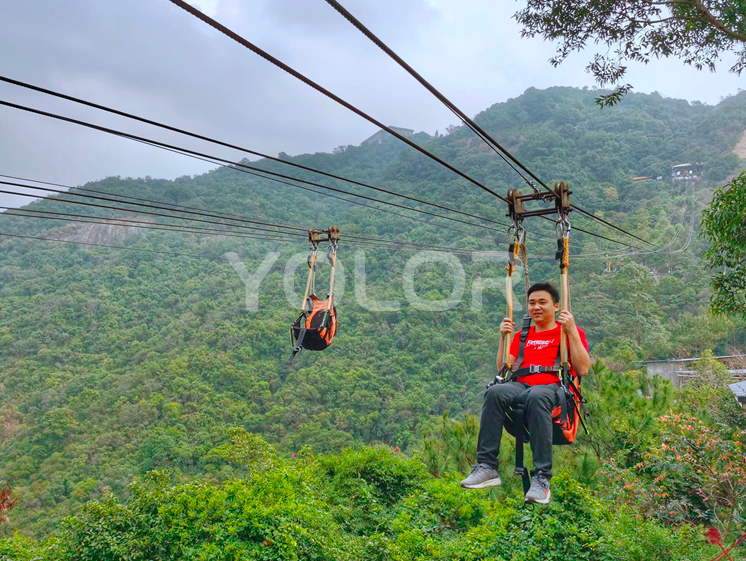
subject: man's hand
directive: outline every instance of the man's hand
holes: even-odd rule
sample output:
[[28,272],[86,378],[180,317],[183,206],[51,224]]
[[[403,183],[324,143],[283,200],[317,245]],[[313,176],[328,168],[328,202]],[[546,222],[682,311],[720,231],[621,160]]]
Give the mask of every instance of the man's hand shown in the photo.
[[500,334],[509,334],[514,332],[515,324],[513,321],[506,317],[502,322],[500,326]]
[[561,324],[565,329],[566,332],[572,332],[576,330],[576,326],[574,317],[571,312],[565,310],[560,313],[557,323]]

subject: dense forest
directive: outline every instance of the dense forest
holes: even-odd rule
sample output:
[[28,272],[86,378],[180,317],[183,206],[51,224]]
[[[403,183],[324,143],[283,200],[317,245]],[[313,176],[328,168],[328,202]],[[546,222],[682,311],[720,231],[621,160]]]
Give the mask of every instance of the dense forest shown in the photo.
[[[744,318],[715,315],[708,308],[711,272],[702,257],[707,247],[698,234],[702,209],[713,192],[744,166],[737,147],[746,133],[746,93],[728,98],[716,106],[632,93],[616,107],[602,110],[593,102],[598,92],[570,88],[535,89],[483,111],[474,120],[548,182],[568,181],[575,203],[653,243],[653,249],[634,249],[572,230],[572,309],[597,361],[585,383],[591,413],[589,431],[575,446],[558,449],[555,501],[546,509],[523,508],[519,482],[510,478],[495,492],[464,492],[457,483],[474,459],[478,412],[485,383],[494,376],[499,323],[505,314],[505,294],[486,281],[504,278],[506,235],[434,218],[420,222],[257,178],[229,167],[175,180],[107,178],[84,188],[311,228],[338,225],[341,231],[337,337],[328,351],[302,354],[290,369],[284,366],[291,349],[289,329],[302,299],[307,243],[143,230],[109,233],[106,242],[132,251],[0,236],[0,477],[20,500],[1,527],[0,559],[440,559],[705,559],[721,551],[702,537],[702,525],[716,525],[728,538],[746,530],[746,416],[727,391],[728,373],[712,356],[746,348]],[[389,137],[380,144],[339,147],[334,153],[279,157],[502,222],[505,205]],[[455,247],[466,281],[462,297],[445,311],[429,311],[407,299],[403,275],[413,251],[356,246],[345,234]],[[528,187],[466,128],[453,126],[444,137],[416,133],[414,141],[501,193]],[[82,225],[6,214],[1,233],[81,242]],[[553,224],[527,224],[531,280],[556,280]],[[416,269],[414,288],[418,301],[442,301],[452,294],[458,270],[427,262]],[[693,383],[681,388],[645,374],[637,360],[700,356]],[[252,273],[275,251],[278,257],[259,287],[257,310],[247,310],[245,284],[224,255],[233,251]],[[700,181],[671,182],[671,166],[703,161],[705,173]],[[619,234],[575,213],[572,224],[621,241]],[[78,212],[52,198],[27,205],[27,209]],[[366,299],[396,303],[379,312],[360,297],[364,269]],[[287,173],[280,163],[262,160],[256,166]],[[510,466],[512,445],[506,436],[503,465]],[[120,211],[97,209],[97,216],[131,216]],[[316,181],[318,175],[294,170],[295,177]],[[338,181],[324,184],[368,194]],[[515,282],[519,315],[523,280]],[[319,294],[330,268],[320,267]],[[732,557],[746,558],[741,546]]]

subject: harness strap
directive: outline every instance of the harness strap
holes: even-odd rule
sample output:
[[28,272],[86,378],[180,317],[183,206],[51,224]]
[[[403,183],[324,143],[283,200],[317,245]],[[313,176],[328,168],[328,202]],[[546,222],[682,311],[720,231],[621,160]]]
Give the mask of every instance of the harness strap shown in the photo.
[[562,425],[567,426],[569,421],[568,420],[568,396],[569,390],[562,385],[558,390],[558,394],[560,405],[560,421]]
[[524,490],[524,494],[529,492],[531,482],[528,469],[524,465],[524,445],[523,438],[520,437],[516,439],[516,454],[514,474],[519,475],[522,480]]
[[525,344],[528,337],[531,324],[531,318],[528,314],[523,317],[523,323],[520,338],[519,353],[513,368],[518,367],[523,364]]
[[[290,366],[294,361],[295,357],[303,350],[302,344],[307,331],[306,327],[302,327],[299,332],[298,338],[295,342],[295,346],[291,354],[286,363],[286,366]],[[292,335],[292,327],[291,329],[291,337]]]

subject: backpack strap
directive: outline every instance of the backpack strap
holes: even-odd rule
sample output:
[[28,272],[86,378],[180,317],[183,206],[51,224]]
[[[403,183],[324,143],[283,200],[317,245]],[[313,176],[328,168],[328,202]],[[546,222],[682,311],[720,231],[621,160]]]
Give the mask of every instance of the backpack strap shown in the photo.
[[301,352],[303,348],[302,346],[303,340],[307,331],[306,327],[302,327],[299,332],[298,339],[296,340],[296,344],[291,354],[286,363],[286,366],[290,366],[294,361],[297,355]]
[[[302,351],[303,347],[302,346],[307,330],[305,326],[306,313],[303,311],[291,328],[291,342],[295,345],[291,355],[284,366],[291,366],[298,354]],[[299,329],[297,340],[294,334],[294,329],[297,325]]]
[[515,362],[511,367],[511,371],[515,372],[523,364],[525,344],[528,337],[531,324],[531,319],[530,315],[526,314],[523,318],[523,323],[520,335],[519,353]]

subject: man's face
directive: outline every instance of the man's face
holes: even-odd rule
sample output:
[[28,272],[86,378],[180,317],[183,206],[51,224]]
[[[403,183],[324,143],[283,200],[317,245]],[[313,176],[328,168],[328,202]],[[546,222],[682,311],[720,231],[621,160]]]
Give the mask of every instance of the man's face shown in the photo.
[[534,322],[535,323],[544,323],[554,319],[555,315],[559,308],[559,303],[554,303],[550,294],[546,291],[535,291],[530,295],[528,303],[529,307],[529,314]]

